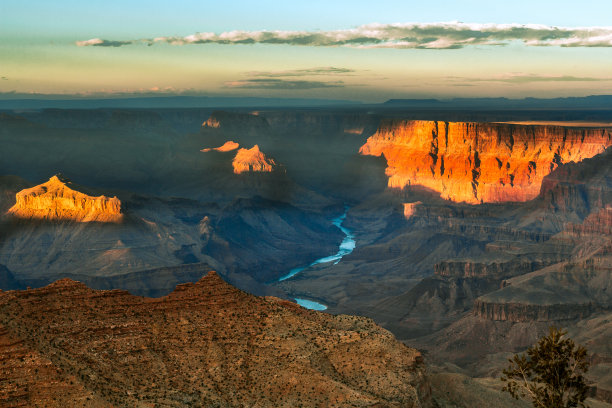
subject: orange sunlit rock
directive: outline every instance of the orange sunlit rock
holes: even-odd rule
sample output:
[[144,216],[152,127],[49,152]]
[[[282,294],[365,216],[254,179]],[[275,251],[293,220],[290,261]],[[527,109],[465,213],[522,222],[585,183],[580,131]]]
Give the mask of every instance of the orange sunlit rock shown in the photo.
[[542,180],[560,164],[572,161],[578,162],[601,153],[612,144],[612,128],[574,128],[555,126],[531,126],[496,123],[480,123],[388,120],[382,123],[378,130],[360,149],[360,154],[377,156],[384,155],[387,161],[388,187],[401,188],[412,185],[420,185],[440,193],[442,198],[458,202],[477,203],[515,201],[519,202],[531,200],[539,194]]
[[209,148],[201,149],[201,152],[208,152],[212,151],[227,152],[235,150],[239,148],[239,144],[233,141],[226,141],[222,146],[215,148]]
[[232,163],[235,175],[245,172],[271,172],[276,165],[275,161],[271,158],[267,158],[263,152],[261,152],[258,145],[254,145],[254,147],[250,149],[243,148],[239,149]]
[[54,176],[48,181],[38,186],[20,191],[16,195],[16,204],[7,211],[17,218],[55,220],[69,220],[79,222],[118,222],[122,221],[121,202],[117,197],[91,196],[75,190],[76,186],[61,177]]
[[407,219],[411,218],[416,212],[417,208],[420,204],[423,204],[419,201],[415,202],[409,203],[403,203],[404,209],[404,217]]

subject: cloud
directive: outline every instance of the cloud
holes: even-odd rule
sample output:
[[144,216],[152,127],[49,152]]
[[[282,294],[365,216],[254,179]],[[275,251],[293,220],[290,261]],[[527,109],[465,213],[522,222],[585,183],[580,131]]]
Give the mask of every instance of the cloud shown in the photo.
[[315,76],[322,75],[343,75],[341,76],[351,75],[356,72],[355,70],[346,68],[328,67],[314,67],[316,68],[300,69],[296,70],[276,71],[271,72],[269,71],[257,71],[246,73],[249,75],[255,77],[277,78],[290,77]]
[[7,77],[3,76],[1,77],[0,78],[2,80],[9,80]]
[[519,42],[528,46],[591,47],[612,47],[612,27],[561,27],[532,24],[474,24],[458,22],[420,23],[370,24],[350,29],[324,31],[231,31],[218,34],[210,32],[198,33],[182,37],[160,37],[149,39],[114,41],[97,38],[84,41],[77,41],[77,46],[108,46],[115,47],[138,43],[150,45],[161,43],[175,45],[198,44],[279,44],[301,46],[342,46],[358,48],[455,49],[478,45],[493,46],[503,46],[513,42]]
[[496,82],[516,84],[520,84],[538,82],[599,82],[612,81],[612,77],[579,77],[568,75],[542,75],[519,73],[511,73],[494,77],[484,78],[447,77],[447,80],[454,82]]
[[75,45],[82,47],[87,46],[110,47],[120,47],[126,45],[132,44],[139,41],[115,41],[105,40],[98,38],[88,40],[84,41],[77,41]]
[[251,78],[249,79],[225,82],[225,86],[228,88],[253,89],[284,90],[302,90],[322,88],[332,88],[343,87],[344,85],[343,81],[320,81],[298,80],[287,80],[275,78]]

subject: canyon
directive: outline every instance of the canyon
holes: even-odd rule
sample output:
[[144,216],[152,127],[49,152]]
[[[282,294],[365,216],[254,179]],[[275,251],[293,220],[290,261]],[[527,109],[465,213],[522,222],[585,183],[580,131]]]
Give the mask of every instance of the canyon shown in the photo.
[[[552,324],[564,327],[592,353],[592,407],[612,402],[611,299],[612,128],[590,122],[605,122],[606,112],[574,111],[428,111],[386,107],[319,109],[64,110],[10,112],[0,117],[0,207],[0,290],[38,288],[22,292],[3,292],[0,299],[27,299],[42,308],[59,293],[74,292],[75,311],[94,301],[130,337],[166,316],[169,342],[173,331],[187,337],[196,326],[178,310],[206,300],[209,283],[228,296],[229,310],[245,309],[235,323],[251,327],[250,304],[268,302],[283,310],[274,324],[294,321],[292,313],[332,327],[347,319],[391,338],[376,322],[411,349],[389,340],[389,349],[422,351],[421,385],[412,385],[419,395],[429,395],[438,406],[525,406],[501,395],[496,381],[509,356],[532,345]],[[35,393],[54,395],[47,384],[62,384],[67,399],[79,394],[106,407],[110,398],[136,403],[135,396],[121,396],[109,387],[102,395],[96,382],[114,356],[92,355],[85,381],[64,367],[77,367],[76,357],[56,350],[50,339],[21,343],[24,333],[7,302],[2,313],[3,337],[13,353],[28,353],[41,374]],[[362,387],[351,377],[349,388],[328,393],[360,404],[378,399],[391,406],[401,401]],[[328,380],[328,354],[311,354],[318,362],[298,374],[294,359],[279,371]],[[242,372],[242,379],[257,380],[245,370],[255,362],[246,359],[242,369],[208,360],[196,368],[208,376]],[[116,375],[117,389],[134,389],[140,382],[128,383],[127,368]],[[298,307],[297,299],[327,306],[324,315]],[[347,235],[333,223],[343,217],[340,225],[350,233],[351,249],[338,258]],[[325,387],[299,391],[303,398],[316,398]],[[107,297],[127,306],[114,314]],[[345,350],[348,356],[362,356],[362,346]],[[212,269],[218,272],[191,286],[182,284],[198,280]],[[156,304],[152,318],[138,310]],[[197,395],[226,395],[226,388]],[[248,346],[266,344],[258,334]],[[24,320],[37,334],[45,328]],[[317,345],[317,336],[298,338]],[[113,288],[156,299],[137,298]],[[149,398],[158,399],[157,390],[147,390]],[[176,398],[201,398],[179,392]],[[583,121],[561,126],[567,118]],[[297,340],[289,334],[278,342]],[[296,327],[312,324],[295,320]],[[347,367],[361,367],[343,359]]]

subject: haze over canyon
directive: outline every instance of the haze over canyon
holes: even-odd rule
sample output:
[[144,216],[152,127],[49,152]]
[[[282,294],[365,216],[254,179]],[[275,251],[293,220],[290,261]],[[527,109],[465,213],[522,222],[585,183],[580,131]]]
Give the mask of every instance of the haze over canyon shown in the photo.
[[7,110],[0,114],[0,368],[0,406],[279,406],[526,407],[527,403],[501,393],[498,379],[508,357],[531,346],[552,324],[568,328],[570,336],[588,348],[590,356],[591,407],[612,405],[612,117],[610,110],[509,110],[416,108],[393,104],[307,108],[74,109]]

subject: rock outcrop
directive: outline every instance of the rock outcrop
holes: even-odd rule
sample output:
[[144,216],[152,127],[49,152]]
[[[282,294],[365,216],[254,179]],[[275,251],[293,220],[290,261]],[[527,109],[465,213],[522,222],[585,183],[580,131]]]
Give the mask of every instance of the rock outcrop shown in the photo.
[[412,217],[416,213],[418,206],[422,204],[420,201],[416,201],[418,202],[404,203],[403,202],[404,212],[403,210],[404,216],[407,220],[408,219]]
[[377,156],[384,155],[387,161],[388,187],[401,188],[412,185],[419,185],[440,193],[443,199],[474,204],[513,201],[520,202],[530,200],[538,196],[543,178],[563,163],[578,162],[601,153],[612,144],[612,128],[574,128],[554,126],[532,126],[496,123],[482,123],[388,120],[382,122],[378,130],[360,149],[360,154]]
[[251,149],[240,148],[232,162],[235,175],[236,174],[240,174],[246,172],[272,172],[276,165],[274,160],[266,157],[264,153],[260,151],[259,147],[256,143]]
[[227,141],[222,145],[218,147],[214,148],[207,148],[201,149],[201,152],[209,152],[215,150],[213,151],[223,152],[227,152],[235,150],[239,148],[239,144],[233,141]]
[[61,407],[70,406],[202,406],[213,407],[266,406],[333,406],[428,407],[429,387],[424,376],[423,359],[419,352],[395,340],[390,333],[363,317],[337,316],[306,310],[293,303],[273,297],[261,298],[245,293],[227,284],[213,271],[196,283],[179,285],[169,296],[158,298],[141,298],[119,290],[95,291],[78,282],[64,279],[40,289],[0,292],[0,405]]
[[30,219],[39,219],[53,221],[63,221],[68,220],[78,222],[118,222],[122,221],[121,202],[117,197],[95,196],[88,195],[78,191],[79,187],[58,175],[50,178],[47,182],[31,188],[23,190],[16,194],[16,204],[9,209],[8,213],[17,218]]

